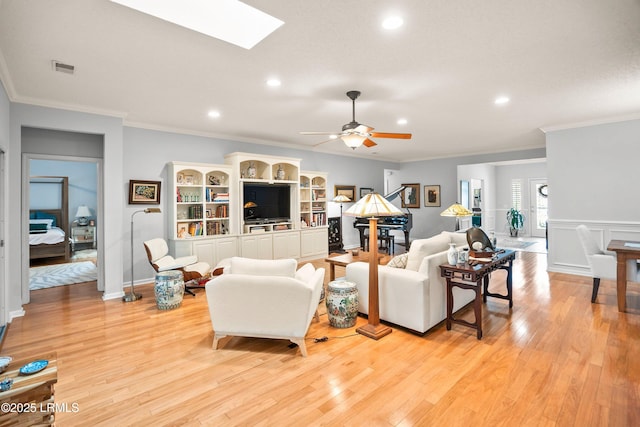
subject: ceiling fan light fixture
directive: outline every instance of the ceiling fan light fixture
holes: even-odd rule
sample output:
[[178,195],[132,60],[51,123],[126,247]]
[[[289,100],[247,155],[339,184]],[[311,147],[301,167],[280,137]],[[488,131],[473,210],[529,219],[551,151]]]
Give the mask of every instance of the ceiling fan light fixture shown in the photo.
[[344,141],[346,145],[354,150],[362,145],[366,138],[367,137],[354,133],[348,133],[340,137]]

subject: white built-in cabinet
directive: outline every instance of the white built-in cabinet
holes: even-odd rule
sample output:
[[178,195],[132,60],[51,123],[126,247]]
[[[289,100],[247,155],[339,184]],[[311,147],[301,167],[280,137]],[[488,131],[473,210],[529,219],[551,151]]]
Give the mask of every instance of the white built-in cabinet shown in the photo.
[[[223,259],[236,256],[260,259],[274,259],[291,258],[306,260],[326,257],[328,253],[327,208],[327,174],[322,172],[300,172],[300,159],[235,152],[225,156],[225,165],[182,162],[170,162],[168,166],[169,184],[167,188],[169,247],[174,256],[194,255],[213,266]],[[289,192],[289,217],[261,223],[245,220],[244,183],[287,187]]]

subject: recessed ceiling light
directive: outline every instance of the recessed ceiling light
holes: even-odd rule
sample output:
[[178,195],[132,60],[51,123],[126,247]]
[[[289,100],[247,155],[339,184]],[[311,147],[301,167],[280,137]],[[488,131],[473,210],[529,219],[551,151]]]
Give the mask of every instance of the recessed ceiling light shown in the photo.
[[407,119],[401,118],[397,120],[397,124],[400,125],[406,125],[408,123]]
[[382,23],[383,28],[386,29],[393,30],[391,29],[396,29],[402,26],[403,24],[403,19],[400,17],[396,16],[393,16],[386,18]]
[[275,78],[271,78],[266,81],[266,84],[271,87],[276,87],[281,86],[281,82],[280,80]]
[[205,0],[160,1],[138,0],[111,0],[111,1],[181,26],[247,49],[250,49],[282,25],[284,22],[238,0],[219,0],[213,1]]
[[505,96],[501,96],[501,97],[496,98],[494,102],[496,105],[500,105],[508,103],[510,100],[509,98]]
[[208,116],[211,118],[219,118],[221,115],[219,111],[218,111],[213,110],[208,112]]

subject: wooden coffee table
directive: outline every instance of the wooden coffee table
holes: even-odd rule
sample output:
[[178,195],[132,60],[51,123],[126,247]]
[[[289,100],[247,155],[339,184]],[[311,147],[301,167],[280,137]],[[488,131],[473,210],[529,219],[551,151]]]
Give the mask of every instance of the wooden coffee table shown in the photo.
[[[335,280],[335,267],[338,266],[346,267],[349,263],[361,261],[364,262],[369,262],[369,252],[359,251],[359,254],[355,257],[350,251],[345,254],[337,254],[333,253],[328,256],[324,261],[329,263],[330,281]],[[378,264],[384,265],[390,261],[392,257],[388,255],[378,253]]]

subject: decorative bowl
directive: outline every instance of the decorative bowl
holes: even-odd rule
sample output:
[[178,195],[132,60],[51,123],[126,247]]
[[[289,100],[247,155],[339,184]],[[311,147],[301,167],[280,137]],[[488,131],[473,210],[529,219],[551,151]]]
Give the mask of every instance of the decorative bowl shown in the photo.
[[0,373],[1,373],[5,371],[12,360],[12,358],[8,356],[0,356]]

